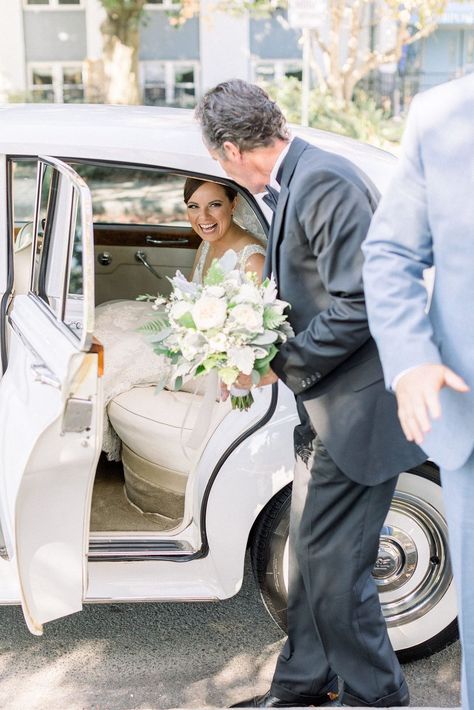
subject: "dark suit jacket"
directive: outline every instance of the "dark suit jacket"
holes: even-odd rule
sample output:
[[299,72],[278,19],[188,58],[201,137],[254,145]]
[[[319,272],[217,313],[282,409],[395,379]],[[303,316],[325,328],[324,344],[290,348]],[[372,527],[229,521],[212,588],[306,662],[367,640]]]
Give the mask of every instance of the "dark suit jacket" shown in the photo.
[[395,397],[385,389],[382,370],[376,346],[369,332],[362,279],[363,256],[361,247],[379,198],[378,192],[367,176],[348,160],[317,148],[296,137],[284,159],[281,176],[281,190],[271,229],[266,264],[267,275],[272,271],[278,283],[279,297],[290,302],[289,320],[297,336],[284,343],[272,363],[273,370],[303,402],[315,430],[338,466],[351,479],[366,485],[374,485],[422,462],[426,457],[419,447],[406,441],[398,421]]

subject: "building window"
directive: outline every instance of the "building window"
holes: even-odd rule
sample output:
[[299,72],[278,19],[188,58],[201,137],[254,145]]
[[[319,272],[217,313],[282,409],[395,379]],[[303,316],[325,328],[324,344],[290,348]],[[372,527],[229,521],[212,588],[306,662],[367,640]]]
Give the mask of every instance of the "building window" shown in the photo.
[[302,62],[297,60],[258,60],[253,63],[253,77],[255,82],[259,84],[273,84],[279,82],[285,78],[295,78],[300,81],[302,80]]
[[155,9],[160,9],[158,8],[167,9],[171,9],[176,10],[179,5],[181,4],[181,0],[147,0],[146,4],[151,7]]
[[197,84],[197,63],[165,61],[161,62],[151,61],[142,63],[142,79],[144,99],[144,103],[148,105],[163,106],[192,107],[196,104]]
[[37,64],[29,66],[29,74],[30,78],[29,91],[30,97],[33,102],[78,103],[83,102],[84,96],[84,90],[81,64],[71,64],[52,63],[48,64]]
[[29,88],[32,101],[37,102],[54,102],[55,98],[54,94],[53,77],[53,71],[52,67],[34,67],[30,68],[31,75],[30,86]]
[[62,8],[68,9],[81,8],[84,6],[84,0],[24,0],[24,7],[29,8],[41,6],[55,9]]

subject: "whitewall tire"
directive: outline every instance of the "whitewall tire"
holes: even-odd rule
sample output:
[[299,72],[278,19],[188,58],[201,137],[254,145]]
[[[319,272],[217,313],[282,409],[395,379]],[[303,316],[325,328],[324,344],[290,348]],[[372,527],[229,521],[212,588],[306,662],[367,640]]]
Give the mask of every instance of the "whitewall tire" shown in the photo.
[[[373,571],[393,646],[401,660],[412,660],[428,656],[452,643],[457,637],[457,613],[455,593],[447,547],[447,533],[438,468],[430,463],[426,463],[408,472],[401,474],[390,510],[381,533],[379,555]],[[291,486],[287,486],[272,499],[257,520],[251,536],[251,553],[253,568],[265,606],[278,625],[285,631],[288,569],[288,539]]]

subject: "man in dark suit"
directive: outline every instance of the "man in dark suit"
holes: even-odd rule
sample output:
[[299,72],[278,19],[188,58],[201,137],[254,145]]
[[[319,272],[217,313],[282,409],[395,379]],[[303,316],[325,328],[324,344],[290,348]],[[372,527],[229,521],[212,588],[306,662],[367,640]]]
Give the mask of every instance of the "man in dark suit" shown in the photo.
[[[275,275],[280,298],[291,302],[289,318],[296,335],[281,347],[261,385],[281,380],[295,393],[301,424],[295,429],[295,450],[298,455],[293,490],[290,532],[291,552],[288,609],[288,639],[280,655],[269,692],[237,704],[237,706],[270,707],[318,706],[334,704],[338,675],[344,680],[342,703],[353,706],[402,706],[410,704],[407,685],[390,643],[371,572],[376,561],[380,531],[390,506],[398,473],[422,462],[426,457],[417,446],[405,440],[397,418],[395,398],[385,390],[377,348],[369,333],[362,280],[362,247],[379,195],[367,176],[346,159],[321,150],[297,138],[291,140],[280,108],[258,87],[236,79],[219,85],[205,94],[196,111],[207,148],[229,176],[256,194],[266,190],[275,203],[265,271]],[[238,384],[248,385],[242,374]]]

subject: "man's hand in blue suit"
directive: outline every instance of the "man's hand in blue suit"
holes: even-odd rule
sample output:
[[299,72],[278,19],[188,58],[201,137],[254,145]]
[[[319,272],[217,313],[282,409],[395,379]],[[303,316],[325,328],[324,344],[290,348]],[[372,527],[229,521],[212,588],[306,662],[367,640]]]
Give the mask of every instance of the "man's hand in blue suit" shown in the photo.
[[425,435],[431,428],[431,419],[438,419],[441,415],[441,408],[439,398],[439,391],[444,387],[449,387],[459,392],[466,392],[470,389],[463,379],[449,368],[441,364],[424,364],[411,369],[401,375],[395,385],[395,390],[398,406],[398,414],[402,428],[407,439],[421,445]]

